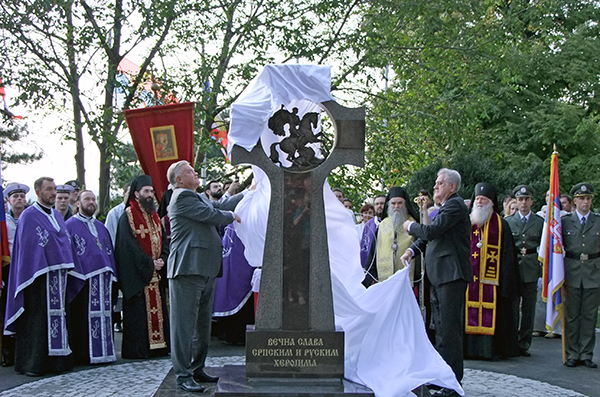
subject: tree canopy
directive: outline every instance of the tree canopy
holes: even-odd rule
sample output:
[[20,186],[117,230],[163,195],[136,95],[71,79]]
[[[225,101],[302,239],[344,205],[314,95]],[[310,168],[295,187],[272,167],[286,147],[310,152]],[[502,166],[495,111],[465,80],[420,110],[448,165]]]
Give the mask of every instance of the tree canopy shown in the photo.
[[[101,151],[100,206],[105,210],[112,174],[118,175],[117,185],[130,174],[132,150],[121,142],[122,108],[138,106],[140,84],[151,81],[159,84],[158,97],[170,92],[181,101],[196,101],[196,168],[203,162],[211,175],[221,170],[224,160],[209,134],[217,116],[227,121],[226,110],[265,64],[295,62],[333,65],[333,94],[348,105],[367,105],[366,168],[340,167],[330,177],[330,184],[341,187],[356,205],[393,185],[407,185],[414,195],[419,188],[432,188],[437,168],[450,165],[462,172],[465,181],[463,195],[482,179],[495,184],[502,193],[521,183],[531,184],[542,196],[546,188],[553,144],[558,144],[562,190],[584,179],[600,187],[598,100],[595,95],[599,80],[598,22],[600,7],[596,2],[567,0],[502,0],[470,1],[446,0],[411,2],[396,0],[302,0],[293,2],[236,0],[221,3],[207,0],[154,2],[135,0],[69,0],[50,3],[42,0],[7,0],[2,3],[2,79],[21,89],[20,103],[70,115],[62,133],[78,142],[78,177],[84,178],[82,134],[88,133]],[[128,82],[119,81],[118,64],[127,56],[141,60],[139,72]],[[125,99],[116,107],[115,89],[125,92]]]

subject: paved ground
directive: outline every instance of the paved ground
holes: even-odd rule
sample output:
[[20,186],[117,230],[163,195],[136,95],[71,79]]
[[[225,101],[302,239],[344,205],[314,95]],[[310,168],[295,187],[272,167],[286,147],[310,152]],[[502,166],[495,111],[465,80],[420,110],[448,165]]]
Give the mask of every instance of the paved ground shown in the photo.
[[[552,396],[571,397],[587,396],[591,397],[600,396],[600,370],[582,367],[568,368],[561,364],[561,341],[557,339],[534,338],[534,342],[531,350],[532,356],[492,362],[468,360],[465,364],[464,388],[468,397],[478,396],[485,397],[510,396],[545,397]],[[151,360],[119,360],[111,365],[78,367],[73,371],[62,375],[33,378],[18,374],[11,368],[0,368],[0,397],[11,396],[121,396],[163,396],[168,395],[189,396],[193,394],[162,386],[160,394],[157,391],[165,379],[172,378],[170,361],[164,358]],[[238,365],[244,363],[244,347],[227,345],[213,338],[207,366],[212,367],[212,372],[217,375],[223,365]],[[596,361],[600,361],[600,346],[596,345],[595,353]],[[117,346],[120,346],[120,334],[117,334]],[[210,396],[212,391],[210,388],[203,396]]]

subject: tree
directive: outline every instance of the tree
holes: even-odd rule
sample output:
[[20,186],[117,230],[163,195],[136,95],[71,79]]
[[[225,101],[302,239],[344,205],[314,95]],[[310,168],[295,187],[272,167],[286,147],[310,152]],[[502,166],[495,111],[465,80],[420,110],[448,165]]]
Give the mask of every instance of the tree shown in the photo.
[[[519,183],[529,183],[538,187],[538,194],[543,195],[546,189],[552,145],[557,142],[560,155],[561,181],[564,191],[583,179],[596,183],[600,182],[598,162],[598,103],[596,94],[600,77],[597,67],[600,48],[597,39],[600,6],[596,3],[564,0],[533,2],[524,0],[505,2],[424,2],[399,7],[396,1],[374,3],[373,10],[380,17],[371,19],[364,45],[389,43],[379,58],[370,59],[372,66],[389,64],[391,70],[388,89],[370,97],[367,141],[368,151],[367,168],[355,171],[355,178],[371,195],[383,185],[417,184],[422,177],[419,170],[430,165],[464,165],[477,162],[494,174],[474,173],[466,179],[468,183],[476,183],[475,177],[492,179],[503,191]],[[527,171],[538,170],[535,175]]]
[[[215,117],[220,113],[227,122],[225,112],[264,65],[271,63],[285,63],[295,60],[320,64],[342,58],[346,60],[341,71],[342,76],[350,74],[361,63],[346,53],[352,45],[352,39],[359,33],[354,20],[366,2],[345,0],[327,1],[305,0],[290,2],[282,2],[275,0],[238,0],[229,2],[210,2],[210,13],[201,8],[205,2],[190,3],[190,12],[176,21],[173,28],[174,33],[162,52],[165,64],[169,65],[169,58],[177,57],[176,65],[165,68],[160,78],[166,89],[175,91],[180,99],[196,101],[196,120],[200,130],[196,140],[197,153],[196,166],[200,164],[213,147],[217,145],[209,136]],[[212,158],[208,165],[208,169],[221,167],[225,161]],[[185,54],[181,53],[183,47]]]
[[4,167],[6,163],[14,164],[19,163],[28,163],[37,160],[41,158],[41,153],[37,152],[31,153],[26,153],[17,151],[13,148],[13,144],[19,141],[28,135],[28,132],[25,125],[21,122],[14,121],[11,115],[2,112],[2,122],[0,125],[0,158]]
[[100,174],[99,207],[103,212],[109,202],[110,166],[115,141],[124,117],[114,108],[117,68],[123,57],[135,50],[140,51],[143,59],[138,76],[131,84],[125,102],[125,108],[134,100],[136,91],[146,71],[170,30],[173,21],[181,12],[178,1],[154,2],[148,1],[104,0],[96,1],[92,4],[84,0],[77,1],[69,0],[54,2],[39,0],[9,0],[1,3],[2,11],[1,19],[4,32],[1,49],[6,82],[18,87],[22,93],[18,101],[30,107],[46,104],[48,112],[62,112],[70,108],[72,115],[72,125],[63,128],[65,134],[73,137],[77,144],[76,162],[78,180],[85,182],[83,135],[84,129],[90,136],[100,151]]

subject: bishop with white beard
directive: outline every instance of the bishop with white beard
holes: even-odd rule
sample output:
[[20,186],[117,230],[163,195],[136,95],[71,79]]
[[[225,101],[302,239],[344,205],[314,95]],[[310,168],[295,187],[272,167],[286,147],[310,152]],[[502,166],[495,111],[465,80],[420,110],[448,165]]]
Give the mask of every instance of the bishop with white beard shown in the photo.
[[[366,265],[367,274],[363,283],[367,287],[377,282],[383,281],[390,277],[397,271],[402,269],[406,266],[400,259],[402,255],[415,239],[403,230],[403,223],[408,220],[415,221],[419,219],[414,209],[407,193],[405,189],[398,187],[392,187],[388,193],[381,221],[376,232],[376,237],[373,241],[369,256]],[[411,283],[413,280],[414,266],[411,266],[410,273]]]
[[517,340],[518,297],[519,273],[517,255],[509,225],[498,213],[496,205],[496,189],[488,183],[478,183],[475,188],[472,210],[470,217],[472,226],[471,231],[471,244],[470,257],[474,280],[468,284],[466,297],[465,340],[465,356],[469,358],[479,358],[492,359],[513,357],[520,355]]

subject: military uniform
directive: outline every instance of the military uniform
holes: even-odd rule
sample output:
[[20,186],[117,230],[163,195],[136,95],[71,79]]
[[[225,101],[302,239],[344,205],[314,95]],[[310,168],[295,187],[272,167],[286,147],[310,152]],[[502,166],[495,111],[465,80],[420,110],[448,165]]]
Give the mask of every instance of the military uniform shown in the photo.
[[[544,221],[541,217],[531,211],[524,218],[518,210],[516,213],[506,218],[512,232],[513,238],[518,255],[519,265],[519,269],[521,277],[520,285],[521,303],[521,316],[519,324],[519,346],[522,355],[529,356],[528,350],[531,346],[537,296],[537,284],[542,270],[540,262],[538,260],[538,248],[540,244]],[[516,187],[513,193],[515,197],[532,197],[533,191],[529,186],[521,185]],[[524,222],[522,218],[527,219]]]
[[[562,224],[563,243],[566,252],[565,263],[565,330],[566,340],[567,366],[574,366],[583,362],[586,366],[595,368],[596,364],[591,361],[595,342],[595,327],[600,299],[600,215],[590,211],[585,217],[585,222],[581,221],[583,216],[578,211],[574,212],[561,218]],[[585,182],[575,186],[571,192],[576,197],[580,197],[593,194],[593,187]]]

